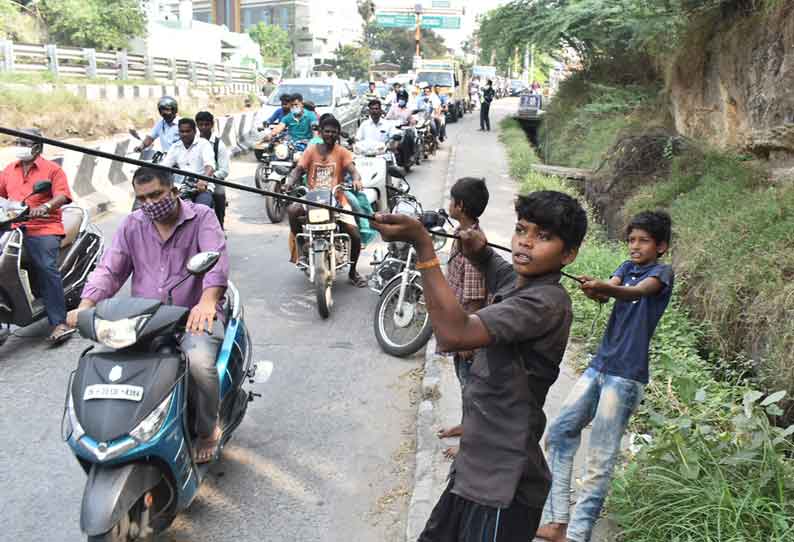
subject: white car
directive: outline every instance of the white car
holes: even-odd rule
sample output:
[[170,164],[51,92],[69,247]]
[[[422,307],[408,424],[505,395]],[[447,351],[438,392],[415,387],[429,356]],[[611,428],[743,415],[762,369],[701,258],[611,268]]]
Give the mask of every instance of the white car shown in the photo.
[[359,124],[361,107],[360,102],[348,82],[340,79],[324,78],[300,78],[283,80],[271,95],[268,101],[262,105],[257,114],[256,121],[257,126],[262,126],[280,106],[280,96],[285,93],[291,95],[297,93],[302,94],[304,102],[309,101],[313,102],[316,108],[315,112],[318,118],[325,113],[332,113],[340,123],[344,132],[354,132]]

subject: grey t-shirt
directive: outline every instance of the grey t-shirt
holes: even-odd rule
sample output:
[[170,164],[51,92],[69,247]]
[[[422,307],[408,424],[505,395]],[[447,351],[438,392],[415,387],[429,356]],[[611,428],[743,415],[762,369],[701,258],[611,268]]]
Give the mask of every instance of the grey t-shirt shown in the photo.
[[463,397],[463,435],[453,469],[454,482],[453,493],[479,504],[499,508],[509,507],[514,499],[532,508],[543,508],[551,484],[551,477],[539,443],[545,429],[546,419],[542,409],[549,389],[559,375],[559,368],[567,343],[572,317],[571,301],[566,291],[559,283],[560,272],[535,277],[525,286],[516,289],[516,273],[508,262],[489,249],[487,257],[478,265],[485,275],[489,292],[495,292],[492,303],[476,313],[488,330],[494,342],[490,346],[477,350]]

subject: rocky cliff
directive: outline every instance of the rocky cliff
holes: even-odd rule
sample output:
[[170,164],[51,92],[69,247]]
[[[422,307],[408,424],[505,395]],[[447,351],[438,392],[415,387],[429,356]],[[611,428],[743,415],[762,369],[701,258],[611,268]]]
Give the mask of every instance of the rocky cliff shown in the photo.
[[668,77],[668,89],[677,130],[683,135],[724,148],[732,148],[775,160],[794,160],[794,1],[788,0],[775,10],[748,16],[744,14],[723,15],[720,21],[702,25],[694,32],[690,44],[674,63]]

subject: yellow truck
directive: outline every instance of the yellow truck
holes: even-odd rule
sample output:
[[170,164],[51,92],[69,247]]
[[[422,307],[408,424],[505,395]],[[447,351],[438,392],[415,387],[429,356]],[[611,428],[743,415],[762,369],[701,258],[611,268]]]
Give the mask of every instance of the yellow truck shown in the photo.
[[446,102],[447,106],[446,115],[447,122],[455,122],[464,115],[467,95],[463,73],[459,63],[453,59],[422,59],[421,67],[417,69],[414,85],[420,86],[423,82],[433,87],[439,85],[439,94],[447,97]]

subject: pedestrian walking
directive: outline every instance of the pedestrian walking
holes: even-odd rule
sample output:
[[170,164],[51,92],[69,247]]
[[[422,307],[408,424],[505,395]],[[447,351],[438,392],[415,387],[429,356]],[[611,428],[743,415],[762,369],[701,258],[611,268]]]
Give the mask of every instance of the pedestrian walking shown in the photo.
[[[484,274],[463,255],[459,239],[453,243],[447,267],[447,280],[461,306],[468,314],[472,314],[485,306],[488,293]],[[454,233],[458,235],[463,231],[481,231],[478,218],[485,212],[489,199],[489,192],[484,178],[463,177],[452,186],[450,193],[449,216],[460,224]],[[474,355],[474,351],[453,352],[454,367],[462,392],[468,380],[469,371]],[[463,425],[461,424],[439,430],[437,436],[442,439],[463,436]],[[446,448],[444,455],[449,458],[457,456],[458,446]]]
[[492,82],[489,78],[486,83],[485,88],[482,90],[480,108],[481,106],[480,117],[480,131],[490,131],[490,122],[489,115],[490,105],[494,98],[495,94]]
[[[630,419],[642,400],[649,377],[648,350],[654,331],[670,300],[674,279],[672,266],[657,262],[668,250],[671,236],[671,219],[665,212],[642,212],[631,220],[625,232],[631,257],[621,265],[607,282],[583,276],[582,292],[599,303],[615,297],[615,304],[599,349],[567,398],[559,415],[549,428],[546,454],[552,473],[552,487],[544,508],[543,523],[536,536],[553,542],[588,542],[605,500],[611,475],[619,454],[621,439]],[[570,487],[574,458],[581,441],[581,431],[592,422],[586,472],[572,517],[570,513]]]

